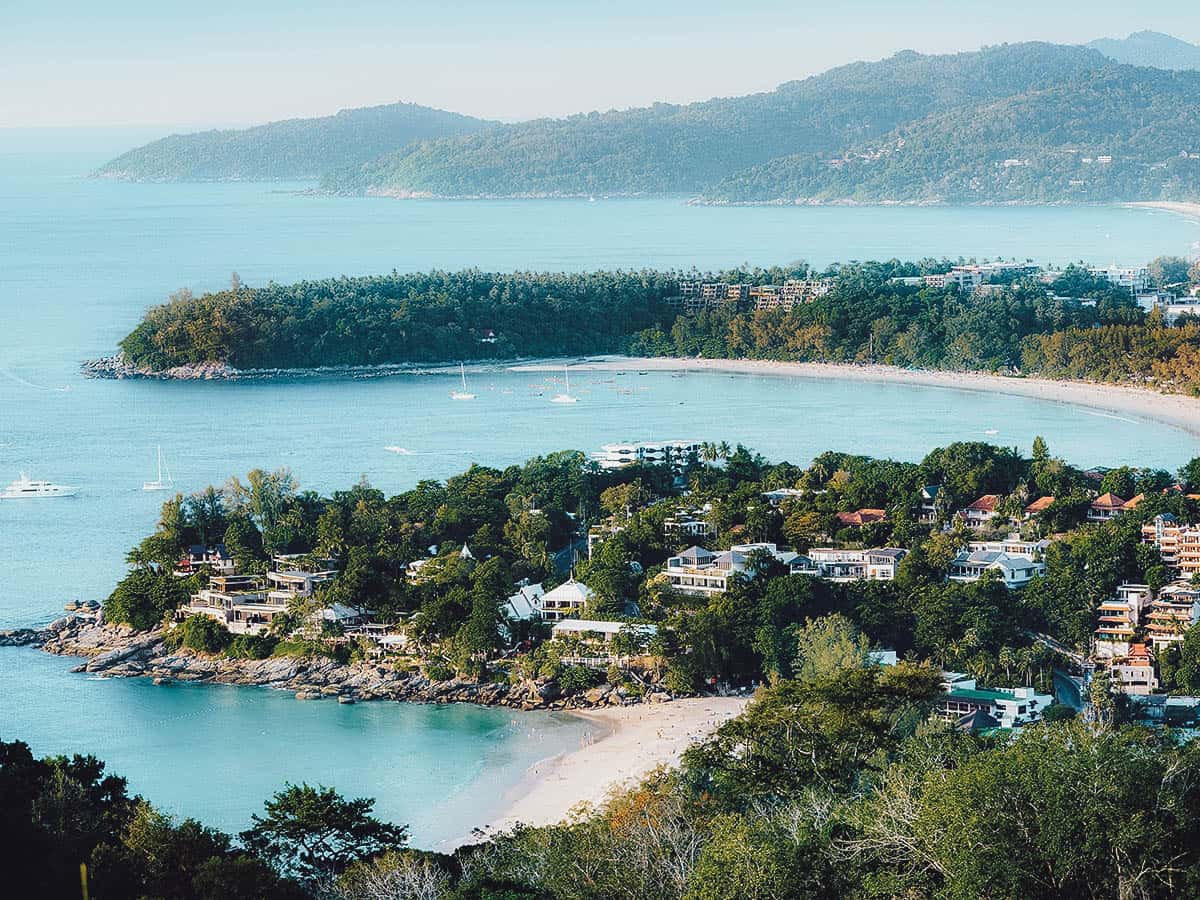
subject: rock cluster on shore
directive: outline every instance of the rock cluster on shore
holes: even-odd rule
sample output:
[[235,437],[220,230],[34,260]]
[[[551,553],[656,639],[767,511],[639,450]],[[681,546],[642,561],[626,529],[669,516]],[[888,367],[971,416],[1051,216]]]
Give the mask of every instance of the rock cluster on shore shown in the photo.
[[213,362],[199,363],[176,367],[160,371],[134,365],[122,353],[111,356],[87,360],[80,366],[83,377],[107,379],[207,380],[222,380],[243,377],[241,372],[223,363]]
[[443,703],[463,702],[528,710],[539,709],[555,710],[628,705],[642,701],[663,702],[673,699],[666,691],[651,691],[643,698],[607,684],[566,697],[557,681],[479,682],[457,678],[434,682],[422,674],[369,663],[345,664],[323,657],[273,657],[261,660],[239,659],[193,653],[189,650],[169,651],[163,641],[163,628],[140,633],[126,626],[107,625],[94,616],[69,616],[41,630],[27,629],[0,633],[0,646],[8,635],[12,644],[39,645],[44,651],[60,655],[88,657],[72,670],[111,677],[149,677],[157,684],[196,682],[264,686],[291,692],[300,700],[335,698],[344,703],[373,700]]

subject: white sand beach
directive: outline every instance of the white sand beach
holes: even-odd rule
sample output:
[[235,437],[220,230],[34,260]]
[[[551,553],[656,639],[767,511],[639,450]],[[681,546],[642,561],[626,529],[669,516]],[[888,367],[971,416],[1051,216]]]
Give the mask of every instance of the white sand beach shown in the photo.
[[1177,213],[1200,221],[1200,203],[1194,202],[1164,201],[1141,201],[1139,202],[1130,202],[1122,205],[1133,208],[1140,208],[1159,209]]
[[[507,797],[508,805],[501,817],[482,829],[484,835],[499,833],[519,823],[538,826],[560,822],[579,804],[599,804],[616,788],[632,785],[659,766],[677,764],[686,749],[741,712],[750,697],[689,698],[662,704],[646,704],[572,712],[597,724],[600,730],[578,749],[541,762],[532,767],[525,778]],[[479,834],[469,840],[479,841]]]
[[[597,357],[571,362],[572,369],[587,371],[631,371],[725,372],[752,375],[789,376],[816,380],[829,379],[914,385],[968,391],[1005,393],[1078,406],[1169,424],[1200,438],[1200,399],[1130,386],[995,375],[984,373],[907,369],[889,366],[722,359]],[[564,364],[559,361],[513,366],[514,371],[556,371]]]

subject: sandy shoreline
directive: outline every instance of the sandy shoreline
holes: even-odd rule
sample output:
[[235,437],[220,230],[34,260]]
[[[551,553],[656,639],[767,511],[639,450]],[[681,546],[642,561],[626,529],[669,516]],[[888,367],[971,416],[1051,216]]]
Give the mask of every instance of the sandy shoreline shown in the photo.
[[1158,209],[1172,212],[1195,219],[1200,221],[1200,202],[1164,201],[1141,201],[1137,202],[1130,202],[1122,205],[1132,208]]
[[[745,707],[749,697],[716,697],[678,700],[662,704],[648,704],[570,712],[596,724],[599,730],[580,748],[537,763],[505,798],[506,807],[501,816],[480,830],[486,835],[501,832],[519,823],[536,826],[552,824],[565,819],[576,805],[601,803],[614,788],[631,785],[659,766],[676,764],[690,744],[706,736]],[[479,834],[453,843],[481,840]]]
[[[985,373],[906,369],[890,366],[724,359],[598,357],[571,364],[572,368],[585,371],[619,371],[720,372],[753,375],[789,376],[819,380],[851,380],[871,383],[902,384],[977,392],[997,392],[1078,406],[1160,422],[1176,427],[1200,438],[1200,399],[1123,385],[1000,376]],[[563,364],[540,363],[512,366],[510,370],[531,372],[554,371]]]

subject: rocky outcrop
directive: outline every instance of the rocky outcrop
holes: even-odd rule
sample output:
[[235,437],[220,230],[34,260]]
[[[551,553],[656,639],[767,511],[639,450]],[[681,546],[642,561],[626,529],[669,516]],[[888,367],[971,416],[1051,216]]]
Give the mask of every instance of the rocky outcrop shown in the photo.
[[81,366],[81,372],[85,377],[108,379],[208,380],[222,380],[242,377],[242,373],[226,364],[218,362],[197,363],[160,370],[136,366],[122,353],[111,356],[87,360]]
[[[564,695],[561,685],[555,680],[525,680],[518,682],[481,682],[457,678],[434,682],[420,673],[370,663],[344,664],[325,657],[272,657],[261,660],[235,659],[183,650],[169,651],[163,641],[164,629],[141,632],[79,616],[66,618],[36,633],[39,637],[25,642],[56,654],[88,658],[73,670],[110,677],[146,677],[163,686],[186,682],[263,686],[288,691],[299,700],[335,699],[344,703],[377,700],[435,703],[470,703],[526,710],[544,709],[555,710],[631,705],[640,702],[643,698],[607,684],[574,695]],[[672,699],[668,693],[653,689],[646,698],[658,702]]]

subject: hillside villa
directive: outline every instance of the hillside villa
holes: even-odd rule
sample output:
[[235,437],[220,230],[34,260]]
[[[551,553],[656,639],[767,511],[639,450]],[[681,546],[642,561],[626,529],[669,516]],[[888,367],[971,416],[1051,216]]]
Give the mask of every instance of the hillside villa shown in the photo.
[[632,658],[630,654],[616,652],[613,644],[618,635],[626,635],[636,645],[643,646],[658,633],[655,625],[602,620],[567,619],[558,622],[553,626],[551,639],[554,644],[567,645],[568,652],[560,657],[564,663],[599,668],[603,668],[614,664],[627,667]]
[[1090,504],[1087,514],[1087,520],[1094,522],[1106,522],[1116,517],[1126,510],[1131,502],[1108,492],[1098,497]]
[[1000,549],[972,549],[968,548],[957,554],[950,566],[947,578],[951,581],[963,583],[973,583],[990,573],[1011,590],[1022,588],[1035,578],[1046,574],[1046,566],[1044,562],[1027,555],[1011,554]]
[[1142,613],[1151,601],[1151,590],[1147,584],[1125,583],[1116,588],[1115,596],[1102,601],[1098,608],[1098,624],[1093,636],[1093,658],[1101,661],[1128,656],[1130,652],[1136,628],[1140,625]]
[[1142,542],[1153,545],[1158,549],[1165,565],[1178,575],[1189,579],[1200,573],[1200,525],[1180,523],[1175,516],[1164,512],[1142,526]]
[[943,672],[943,693],[939,698],[935,715],[948,722],[957,723],[964,718],[979,713],[984,713],[997,721],[1002,728],[1014,728],[1040,720],[1043,711],[1054,702],[1051,695],[1039,694],[1031,687],[985,689],[977,687],[975,680],[962,673]]
[[1001,498],[996,494],[985,494],[960,510],[957,514],[967,527],[974,528],[981,528],[991,523],[999,514],[997,508]]
[[679,593],[692,596],[708,596],[725,592],[728,588],[731,579],[739,576],[754,577],[752,558],[757,553],[766,553],[794,573],[804,572],[808,562],[795,552],[780,550],[775,543],[753,543],[732,546],[728,551],[713,552],[696,545],[667,560],[666,573],[671,587]]

